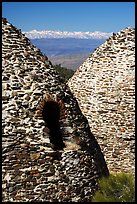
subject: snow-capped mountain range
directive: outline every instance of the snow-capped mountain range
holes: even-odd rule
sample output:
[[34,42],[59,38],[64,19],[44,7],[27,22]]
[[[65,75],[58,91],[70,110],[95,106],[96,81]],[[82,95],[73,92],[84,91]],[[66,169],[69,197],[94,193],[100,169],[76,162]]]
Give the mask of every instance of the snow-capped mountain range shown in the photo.
[[88,39],[106,39],[110,37],[113,33],[112,32],[108,33],[110,32],[102,32],[98,31],[92,32],[77,32],[59,31],[44,30],[40,31],[36,30],[34,30],[27,32],[23,32],[27,38],[32,39],[49,38],[71,38]]

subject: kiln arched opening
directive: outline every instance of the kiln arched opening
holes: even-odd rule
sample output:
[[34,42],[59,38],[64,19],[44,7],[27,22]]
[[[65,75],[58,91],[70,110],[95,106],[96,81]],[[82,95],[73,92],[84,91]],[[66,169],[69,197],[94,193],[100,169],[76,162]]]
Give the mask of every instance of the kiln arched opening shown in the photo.
[[62,150],[65,146],[64,141],[63,143],[62,133],[60,127],[59,118],[60,120],[60,108],[57,102],[53,101],[46,101],[43,107],[42,114],[42,116],[47,125],[48,129],[49,127],[50,133],[49,131],[50,138],[50,142],[54,145],[54,149],[57,150]]

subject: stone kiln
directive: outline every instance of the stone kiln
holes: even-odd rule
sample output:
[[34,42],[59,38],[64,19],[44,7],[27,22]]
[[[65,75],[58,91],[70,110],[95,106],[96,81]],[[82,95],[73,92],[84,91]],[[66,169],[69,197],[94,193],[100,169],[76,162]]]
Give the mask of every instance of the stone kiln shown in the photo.
[[109,173],[101,150],[96,140],[90,131],[87,120],[81,112],[75,98],[66,85],[53,68],[51,63],[46,56],[41,53],[39,49],[32,45],[28,39],[16,28],[4,18],[2,20],[2,134],[2,196],[3,201],[58,201],[68,201],[83,202],[90,201],[97,187],[97,179],[102,176],[107,176]]
[[135,96],[135,29],[131,28],[127,28],[117,33],[114,33],[106,42],[96,49],[78,69],[69,81],[68,84],[71,90],[77,99],[81,110],[86,117],[89,123],[90,127],[98,142],[100,146],[103,153],[104,153],[109,170],[114,171],[124,171],[128,172],[130,171],[134,172],[135,168]]

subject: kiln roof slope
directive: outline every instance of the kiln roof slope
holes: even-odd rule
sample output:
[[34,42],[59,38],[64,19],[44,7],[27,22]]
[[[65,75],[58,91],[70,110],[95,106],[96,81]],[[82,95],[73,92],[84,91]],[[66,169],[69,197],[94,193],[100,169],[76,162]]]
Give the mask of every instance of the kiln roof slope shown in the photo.
[[[52,66],[51,62],[34,46],[30,42],[22,33],[4,18],[2,20],[2,129],[3,133],[2,138],[2,183],[3,201],[84,201],[90,201],[93,194],[97,186],[97,178],[103,175],[108,175],[108,170],[103,155],[97,142],[90,131],[88,123],[86,119],[81,112],[75,98],[70,91],[68,87],[62,80]],[[60,113],[58,128],[55,123],[53,126],[50,118],[50,124],[44,122],[43,118],[38,117],[38,112],[43,103],[46,104],[48,101],[55,109],[53,116],[58,117],[56,111],[59,109]],[[61,150],[54,151],[54,146],[49,139],[54,132],[54,135],[61,134],[66,147]],[[55,142],[59,141],[54,138]]]
[[119,32],[114,34],[103,44],[96,49],[85,61],[78,69],[69,81],[68,84],[71,90],[77,99],[81,110],[88,120],[91,130],[95,136],[106,158],[107,163],[110,170],[115,171],[130,171],[134,172],[135,166],[135,104],[135,28],[125,28]]

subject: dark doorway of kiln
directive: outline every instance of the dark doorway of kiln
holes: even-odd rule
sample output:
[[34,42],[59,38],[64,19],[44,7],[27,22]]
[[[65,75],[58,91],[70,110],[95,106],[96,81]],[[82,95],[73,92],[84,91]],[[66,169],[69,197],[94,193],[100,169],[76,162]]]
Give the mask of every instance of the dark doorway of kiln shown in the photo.
[[50,133],[50,141],[54,146],[53,150],[62,150],[65,146],[65,144],[63,142],[62,133],[60,127],[59,118],[60,120],[60,108],[58,104],[54,101],[47,101],[44,106],[43,108],[42,115],[43,118],[46,123],[48,128],[49,128],[50,132],[49,135]]

